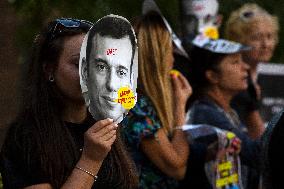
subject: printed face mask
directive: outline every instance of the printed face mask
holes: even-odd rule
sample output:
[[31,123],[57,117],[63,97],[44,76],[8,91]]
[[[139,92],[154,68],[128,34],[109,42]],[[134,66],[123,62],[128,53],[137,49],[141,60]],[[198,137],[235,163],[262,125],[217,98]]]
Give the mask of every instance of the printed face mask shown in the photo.
[[[110,35],[102,35],[96,32],[96,23],[86,36],[81,49],[80,60],[80,80],[83,95],[90,112],[96,121],[108,118],[112,119],[117,123],[119,123],[132,107],[133,108],[136,102],[136,91],[138,67],[136,44],[134,48],[129,35],[125,35],[120,38],[115,38]],[[129,25],[131,33],[135,38],[131,25],[127,22]],[[123,18],[112,16],[116,19],[121,19]],[[105,17],[97,22],[103,21]],[[91,37],[90,34],[94,34]]]

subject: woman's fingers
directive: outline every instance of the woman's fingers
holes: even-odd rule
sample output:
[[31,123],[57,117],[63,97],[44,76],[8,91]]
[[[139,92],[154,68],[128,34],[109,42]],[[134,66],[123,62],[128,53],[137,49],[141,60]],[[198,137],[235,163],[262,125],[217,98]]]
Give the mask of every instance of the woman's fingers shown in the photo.
[[114,123],[111,124],[106,126],[100,130],[96,132],[92,132],[95,133],[97,137],[101,137],[112,131],[117,129],[118,125]]
[[115,134],[116,136],[116,130],[111,130],[111,131],[102,136],[101,135],[101,140],[106,141],[110,140]]
[[186,88],[187,89],[192,87],[190,86],[188,80],[181,74],[179,74],[178,78],[181,83],[182,88]]
[[112,145],[114,142],[116,138],[116,134],[114,135],[110,138],[109,139],[108,141],[107,141],[109,145]]
[[175,91],[179,88],[179,84],[180,85],[177,77],[179,77],[175,75],[171,75],[173,86],[173,90]]
[[107,118],[108,119],[101,120],[97,122],[89,129],[91,133],[92,132],[96,132],[100,130],[106,126],[111,124],[112,122],[113,124],[113,119]]
[[181,74],[175,75],[173,74],[171,75],[173,83],[175,88],[179,88],[187,90],[190,89],[191,91],[191,87],[187,79],[180,73]]
[[187,99],[192,93],[192,89],[189,83],[185,77],[181,74],[177,75],[179,76],[174,75],[170,75],[172,76],[173,88],[173,89],[175,93],[178,98],[182,97],[183,99],[187,100]]
[[231,144],[228,149],[228,152],[232,154],[239,154],[241,150],[241,140],[235,137],[232,141]]
[[105,119],[107,120],[102,120],[93,125],[85,134],[84,137],[84,149],[83,154],[87,157],[93,160],[103,160],[106,156],[110,150],[112,145],[116,138],[116,134],[118,126],[117,124],[113,123],[113,121],[109,119]]

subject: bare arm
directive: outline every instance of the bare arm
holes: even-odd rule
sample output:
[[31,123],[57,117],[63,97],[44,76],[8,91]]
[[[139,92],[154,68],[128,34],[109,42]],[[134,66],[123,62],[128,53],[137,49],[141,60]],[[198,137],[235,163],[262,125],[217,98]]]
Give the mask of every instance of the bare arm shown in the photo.
[[[78,169],[74,168],[70,176],[66,182],[61,188],[63,189],[68,188],[73,189],[86,189],[91,188],[94,183],[94,178],[86,173]],[[76,164],[79,164],[81,168],[82,167],[87,167],[86,170],[87,170],[94,174],[97,174],[100,168],[102,162],[94,162],[86,160],[82,160],[81,161],[82,157],[79,162]],[[34,185],[27,187],[24,188],[26,189],[52,189],[52,187],[49,183],[46,183],[42,184]]]
[[[153,163],[164,173],[169,176],[179,180],[183,179],[186,171],[187,165],[187,161],[189,153],[189,145],[188,145],[185,133],[179,129],[174,129],[172,140],[170,141],[167,136],[164,130],[160,128],[157,133],[156,138],[152,138],[142,139],[141,146],[142,150]],[[175,102],[176,106],[174,110],[175,114],[174,127],[181,126],[185,123],[185,108],[186,102],[188,98],[191,94],[191,88],[189,84],[185,78],[180,74],[178,76],[172,75],[174,93],[176,101]]]
[[249,112],[247,116],[245,121],[248,129],[248,135],[253,139],[258,139],[263,133],[265,129],[263,121],[258,110],[254,110],[256,111]]
[[[80,160],[77,162],[76,166],[88,171],[93,175],[97,175],[100,168],[104,159],[110,150],[112,145],[116,138],[116,133],[117,125],[112,122],[114,121],[110,119],[106,119],[97,122],[85,133],[84,138],[84,149],[81,156]],[[67,180],[60,189],[86,189],[91,188],[95,181],[94,177],[87,173],[79,169],[74,168],[71,174]],[[24,188],[27,189],[52,189],[51,185],[47,183],[42,184],[34,185]]]
[[181,130],[176,130],[172,141],[169,140],[165,133],[163,129],[159,129],[157,133],[156,138],[146,139],[142,139],[141,146],[142,150],[147,156],[163,173],[180,181],[184,176],[186,171],[186,165],[189,152],[189,148],[187,143],[186,138]]

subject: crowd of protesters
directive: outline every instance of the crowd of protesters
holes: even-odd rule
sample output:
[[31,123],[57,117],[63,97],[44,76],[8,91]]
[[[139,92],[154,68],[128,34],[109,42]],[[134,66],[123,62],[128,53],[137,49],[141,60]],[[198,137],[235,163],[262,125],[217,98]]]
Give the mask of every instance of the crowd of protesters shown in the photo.
[[[176,42],[176,37],[162,13],[158,9],[144,10],[142,15],[135,19],[133,26],[137,38],[138,54],[137,103],[128,113],[120,124],[111,119],[94,120],[86,105],[80,88],[79,65],[80,50],[85,35],[94,24],[83,20],[61,18],[51,22],[34,38],[32,51],[26,65],[24,95],[22,101],[22,107],[16,119],[10,126],[1,153],[0,167],[4,188],[48,189],[55,188],[105,188],[177,189],[188,188],[212,189],[217,187],[210,184],[204,165],[216,157],[208,152],[210,145],[208,141],[201,144],[192,143],[184,130],[184,125],[206,125],[233,133],[236,137],[225,150],[240,157],[241,177],[241,185],[242,189],[281,188],[281,176],[276,173],[282,170],[283,165],[278,165],[284,155],[278,152],[278,146],[283,143],[283,118],[282,113],[275,117],[266,129],[259,112],[261,93],[261,87],[257,82],[257,66],[259,62],[269,62],[277,45],[279,27],[277,18],[255,4],[246,4],[231,14],[225,26],[225,39],[211,39],[201,33],[191,38],[191,44],[185,49]],[[127,21],[115,22],[108,26],[108,31],[119,30],[123,31],[122,23],[129,28],[133,28]],[[103,34],[112,37],[111,33]]]

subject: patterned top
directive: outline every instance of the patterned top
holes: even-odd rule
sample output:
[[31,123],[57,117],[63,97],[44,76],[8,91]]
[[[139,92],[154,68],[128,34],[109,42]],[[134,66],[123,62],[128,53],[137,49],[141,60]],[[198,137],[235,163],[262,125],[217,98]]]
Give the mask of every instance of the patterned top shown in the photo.
[[147,138],[156,138],[157,131],[162,127],[160,121],[158,117],[155,109],[152,103],[148,97],[144,96],[139,96],[138,100],[134,108],[131,110],[123,121],[125,127],[123,130],[123,135],[132,157],[135,162],[139,176],[139,188],[148,189],[172,189],[177,188],[177,181],[167,176],[158,169],[148,158],[141,149],[141,143],[142,139]]

